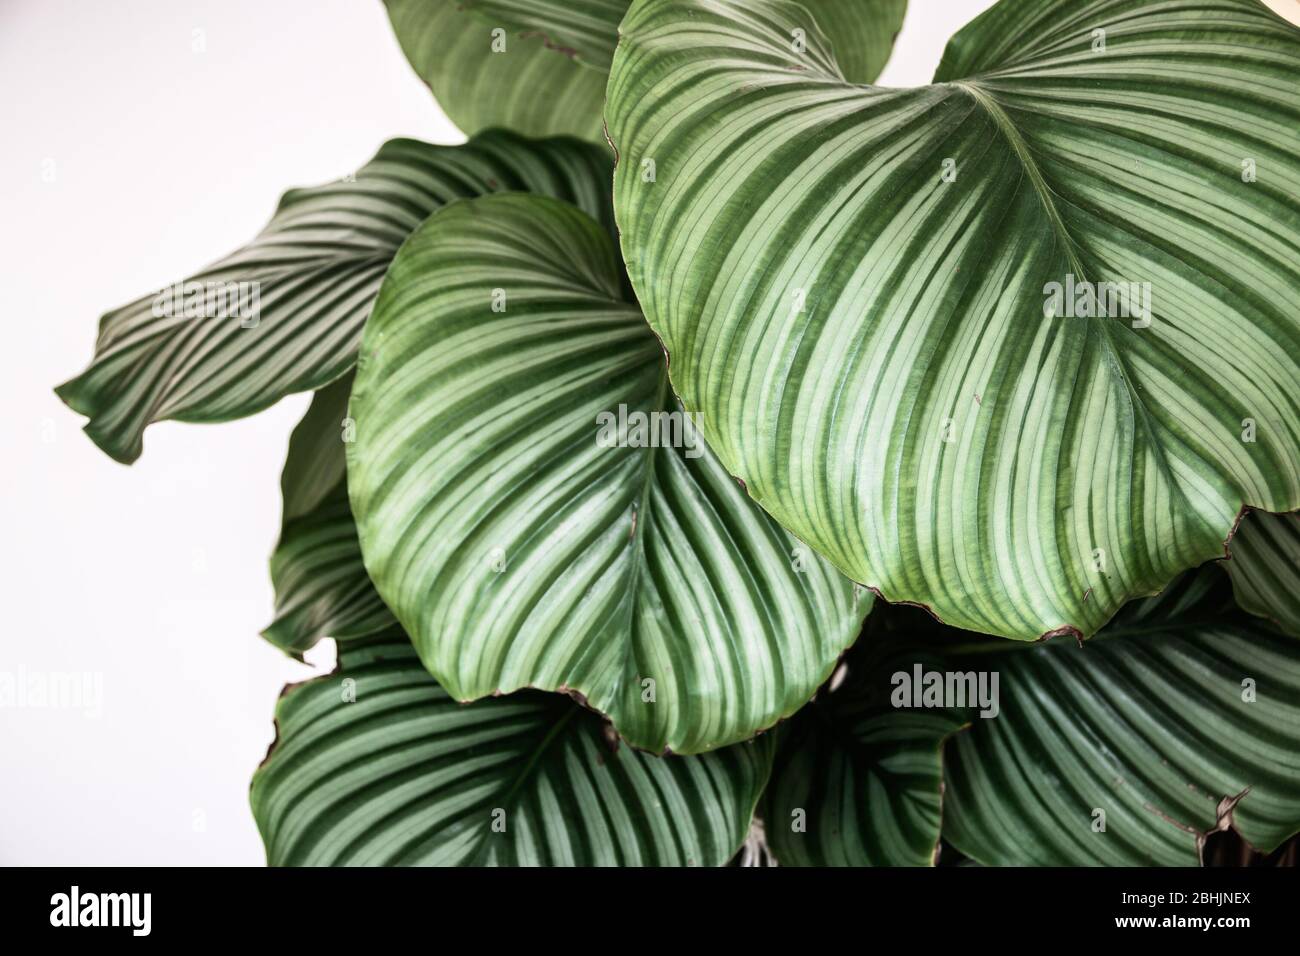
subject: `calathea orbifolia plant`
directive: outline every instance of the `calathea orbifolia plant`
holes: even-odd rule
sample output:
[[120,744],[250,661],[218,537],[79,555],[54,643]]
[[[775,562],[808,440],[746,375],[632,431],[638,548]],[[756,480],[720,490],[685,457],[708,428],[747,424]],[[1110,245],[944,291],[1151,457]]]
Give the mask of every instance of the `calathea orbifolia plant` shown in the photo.
[[[317,391],[289,445],[271,641],[296,655],[326,637],[339,643],[338,671],[290,690],[277,707],[278,741],[253,779],[252,805],[273,863],[724,863],[734,856],[792,864],[932,864],[945,844],[983,864],[1188,864],[1200,860],[1210,833],[1228,829],[1270,852],[1300,828],[1300,521],[1300,368],[1300,33],[1253,0],[1003,0],[954,36],[929,87],[872,87],[904,14],[891,0],[389,0],[402,49],[470,141],[459,147],[395,140],[349,180],[289,193],[255,241],[164,297],[148,297],[105,316],[91,368],[59,390],[110,456],[131,462],[153,420],[219,421],[253,413],[294,392]],[[257,309],[210,307],[241,282],[255,289]]]

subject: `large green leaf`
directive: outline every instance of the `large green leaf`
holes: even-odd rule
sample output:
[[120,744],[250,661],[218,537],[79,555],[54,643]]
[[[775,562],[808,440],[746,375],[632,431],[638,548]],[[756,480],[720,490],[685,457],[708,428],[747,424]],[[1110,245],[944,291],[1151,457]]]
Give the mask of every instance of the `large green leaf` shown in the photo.
[[988,865],[1195,865],[1207,833],[1232,824],[1253,846],[1269,852],[1300,829],[1300,644],[1232,606],[1226,577],[1213,565],[1188,574],[1162,595],[1126,607],[1110,626],[1081,646],[1065,636],[1036,646],[978,639],[952,654],[947,667],[999,674],[1000,712],[993,719],[972,718],[972,728],[956,736],[947,748],[944,835],[963,853]]
[[1275,621],[1293,636],[1300,637],[1300,513],[1277,514],[1255,511],[1245,516],[1230,543],[1230,559],[1225,565],[1232,580],[1238,604],[1250,612]]
[[[315,389],[336,379],[353,366],[361,332],[387,266],[398,246],[430,212],[455,199],[506,190],[535,191],[570,201],[607,222],[609,163],[601,149],[571,140],[532,141],[500,131],[480,135],[461,147],[441,147],[410,140],[391,140],[353,177],[319,187],[286,192],[271,222],[250,244],[190,278],[181,297],[147,296],[103,316],[91,367],[56,390],[69,407],[90,418],[85,431],[114,459],[129,463],[141,454],[143,429],[152,422],[170,419],[194,422],[224,421],[261,411],[285,395]],[[219,293],[226,283],[243,284],[244,297],[231,309]],[[216,290],[210,302],[203,296],[190,298],[193,289]]]
[[[494,127],[504,127],[529,135],[570,134],[604,145],[601,116],[607,72],[578,61],[572,50],[562,48],[544,32],[531,28],[522,29],[506,19],[497,19],[457,0],[385,0],[396,37],[413,68],[429,87],[448,118],[467,134]],[[493,37],[493,30],[507,31],[504,37]],[[494,53],[493,44],[505,47]]]
[[[802,0],[802,6],[812,17],[819,29],[811,35],[829,37],[833,43],[836,60],[844,77],[850,82],[868,84],[876,80],[890,57],[894,42],[901,28],[908,0]],[[787,34],[796,29],[804,29],[804,44],[809,38],[806,16],[792,10],[789,22],[781,24]]]
[[[777,0],[638,0],[624,19],[605,112],[616,151],[615,205],[632,286],[671,358],[672,383],[687,408],[701,411],[708,443],[762,506],[851,577],[892,600],[921,603],[962,628],[1026,639],[1053,632],[1094,633],[1129,596],[1155,593],[1182,570],[1219,556],[1244,503],[1281,511],[1300,505],[1300,32],[1251,0],[1004,0],[954,38],[933,85],[904,91],[845,83],[822,38],[793,53],[783,29],[799,8]],[[1064,288],[1050,319],[1051,294],[1072,275],[1084,281],[1150,283],[1150,326],[1140,317],[1066,317]]]
[[890,705],[896,676],[912,665],[913,655],[902,655],[896,639],[869,626],[867,631],[847,657],[839,685],[820,695],[780,729],[778,754],[762,809],[768,847],[781,865],[818,866],[932,865],[939,846],[943,784],[942,751],[944,740],[964,723],[958,710],[904,710]]
[[[618,26],[631,0],[385,0],[396,37],[415,72],[424,80],[449,118],[467,134],[491,127],[504,127],[530,135],[571,134],[604,143],[602,109],[608,72],[618,37]],[[843,45],[845,75],[859,82],[873,82],[888,59],[906,7],[906,0],[806,0],[807,10],[801,10],[783,27],[791,44],[797,40],[795,29],[809,33],[814,19]]]
[[262,633],[267,639],[296,657],[325,637],[346,640],[373,634],[392,626],[395,622],[365,573],[355,525],[347,496],[345,442],[350,440],[351,424],[345,417],[353,376],[349,374],[316,393],[307,413],[292,434],[282,479],[283,517],[281,534],[270,564],[276,599],[275,620]]
[[[642,432],[650,446],[637,448],[636,416],[681,413],[669,389],[662,351],[630,300],[611,236],[573,206],[553,199],[515,194],[457,203],[437,213],[407,241],[390,270],[364,338],[350,410],[358,431],[348,451],[349,486],[368,572],[435,677],[455,697],[467,700],[526,687],[579,692],[636,747],[694,753],[747,738],[797,710],[827,677],[838,655],[854,638],[871,600],[822,561],[805,552],[751,501],[689,429]],[[632,426],[621,441],[600,434],[601,415],[621,413]]]
[[771,739],[762,739],[701,756],[657,758],[617,745],[600,719],[563,696],[526,692],[463,706],[431,680],[399,630],[384,637],[342,646],[337,673],[289,688],[276,707],[277,741],[253,779],[250,801],[272,865],[722,865],[741,843],[771,766]]

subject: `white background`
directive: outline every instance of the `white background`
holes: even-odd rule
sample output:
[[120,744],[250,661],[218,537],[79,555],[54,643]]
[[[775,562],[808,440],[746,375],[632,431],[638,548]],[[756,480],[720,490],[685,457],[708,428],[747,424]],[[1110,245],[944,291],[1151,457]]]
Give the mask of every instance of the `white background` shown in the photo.
[[[249,240],[266,221],[283,189],[331,180],[363,164],[384,140],[398,135],[451,143],[464,139],[440,112],[399,53],[380,0],[5,0],[0,5],[0,270],[5,351],[0,390],[8,440],[0,470],[0,672],[89,672],[103,679],[102,712],[0,707],[0,864],[261,864],[265,859],[247,801],[248,780],[273,737],[272,710],[282,684],[313,675],[257,637],[273,608],[267,563],[279,526],[278,480],[289,432],[308,402],[296,395],[254,418],[215,427],[161,423],[147,430],[144,456],[128,469],[108,459],[79,430],[81,422],[50,390],[88,362],[100,313],[182,277]],[[991,0],[914,0],[882,84],[898,86],[927,83],[948,38]],[[325,646],[309,659],[328,670],[333,652]]]

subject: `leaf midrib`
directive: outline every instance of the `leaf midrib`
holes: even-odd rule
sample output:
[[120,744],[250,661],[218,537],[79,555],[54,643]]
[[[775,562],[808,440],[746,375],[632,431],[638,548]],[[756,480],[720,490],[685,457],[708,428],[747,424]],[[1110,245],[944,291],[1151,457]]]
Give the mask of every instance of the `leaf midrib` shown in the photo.
[[[1000,104],[976,83],[968,80],[954,81],[951,85],[966,92],[987,114],[1006,140],[1028,176],[1053,232],[1063,250],[1072,272],[1082,282],[1090,281],[1076,251],[1077,245],[1068,230],[1053,198],[1053,191],[1046,181],[1025,140]],[[1102,363],[1120,382],[1128,395],[1157,466],[1170,487],[1184,503],[1188,504],[1185,492],[1168,462],[1163,446],[1157,439],[1157,426],[1140,395],[1124,356],[1115,343],[1108,317],[1087,317],[1088,329],[1097,330],[1110,361]],[[1188,514],[1195,515],[1195,511],[1188,509]]]

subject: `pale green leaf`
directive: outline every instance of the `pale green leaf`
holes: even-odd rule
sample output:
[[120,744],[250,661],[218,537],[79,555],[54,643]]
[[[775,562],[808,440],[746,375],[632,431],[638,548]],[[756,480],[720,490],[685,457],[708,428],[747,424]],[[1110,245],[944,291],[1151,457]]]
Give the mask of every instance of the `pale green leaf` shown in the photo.
[[394,621],[365,572],[347,493],[344,444],[350,437],[346,411],[353,376],[349,374],[316,393],[309,410],[292,434],[282,479],[283,515],[281,534],[271,560],[271,574],[275,592],[275,619],[263,632],[264,637],[296,657],[327,636],[341,641],[373,634],[392,626]]
[[276,708],[277,740],[253,780],[250,801],[272,865],[722,865],[741,844],[770,769],[772,749],[768,738],[697,757],[653,757],[616,743],[600,719],[563,696],[528,692],[461,705],[431,679],[399,630],[386,636],[343,646],[337,673],[288,688]]
[[[527,687],[578,692],[638,748],[691,754],[748,738],[798,709],[829,674],[838,655],[854,638],[871,601],[767,518],[697,439],[668,388],[663,353],[630,299],[610,235],[575,207],[555,200],[515,194],[457,203],[437,213],[407,242],[391,267],[365,336],[350,408],[357,440],[347,446],[350,491],[367,570],[432,673],[453,697],[472,699]],[[622,437],[600,428],[606,414],[631,426]]]

